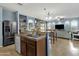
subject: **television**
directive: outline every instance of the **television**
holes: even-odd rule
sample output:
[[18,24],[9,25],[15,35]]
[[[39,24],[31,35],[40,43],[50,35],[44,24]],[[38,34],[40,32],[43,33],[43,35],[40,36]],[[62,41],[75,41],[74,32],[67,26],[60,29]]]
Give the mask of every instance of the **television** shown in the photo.
[[55,29],[64,29],[64,24],[57,24],[59,25],[55,25]]

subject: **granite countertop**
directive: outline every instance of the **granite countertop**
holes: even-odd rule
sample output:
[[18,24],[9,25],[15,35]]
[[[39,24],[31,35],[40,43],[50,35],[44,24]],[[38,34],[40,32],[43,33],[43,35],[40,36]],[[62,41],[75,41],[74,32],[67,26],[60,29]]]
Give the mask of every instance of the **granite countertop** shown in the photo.
[[44,36],[40,35],[42,36],[38,35],[33,36],[29,34],[20,34],[21,36],[34,40],[40,40],[41,38],[45,38],[45,36]]

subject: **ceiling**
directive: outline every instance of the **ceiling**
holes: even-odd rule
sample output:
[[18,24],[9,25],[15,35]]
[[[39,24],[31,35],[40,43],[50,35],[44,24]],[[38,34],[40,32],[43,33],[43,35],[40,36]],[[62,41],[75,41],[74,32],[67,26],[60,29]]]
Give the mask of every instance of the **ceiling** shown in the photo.
[[[0,3],[0,6],[2,6],[13,11],[17,11],[17,10],[22,14],[30,16],[36,17],[40,19],[45,19],[45,17],[47,14],[47,12],[53,13],[52,14],[53,19],[54,18],[58,16],[72,17],[79,16],[79,3],[22,3],[22,5],[18,5],[17,3]],[[43,9],[46,8],[46,11]]]

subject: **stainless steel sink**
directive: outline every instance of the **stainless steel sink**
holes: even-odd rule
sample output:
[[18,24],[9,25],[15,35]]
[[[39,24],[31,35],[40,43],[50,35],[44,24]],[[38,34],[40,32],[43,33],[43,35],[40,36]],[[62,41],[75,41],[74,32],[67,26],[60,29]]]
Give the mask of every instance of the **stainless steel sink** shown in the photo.
[[35,37],[33,35],[29,34],[26,36]]
[[40,35],[36,35],[28,34],[27,36],[31,37],[35,37],[36,38],[40,37]]

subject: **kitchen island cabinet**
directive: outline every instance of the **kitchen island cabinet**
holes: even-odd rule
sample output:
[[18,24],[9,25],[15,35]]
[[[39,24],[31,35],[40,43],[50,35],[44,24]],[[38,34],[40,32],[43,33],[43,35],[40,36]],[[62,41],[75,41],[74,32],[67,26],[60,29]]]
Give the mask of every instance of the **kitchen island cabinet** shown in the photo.
[[24,34],[24,36],[22,33],[21,37],[20,41],[21,39],[21,55],[26,56],[45,56],[46,54],[46,47],[45,40],[45,36],[40,36],[35,38],[33,37],[28,36]]

